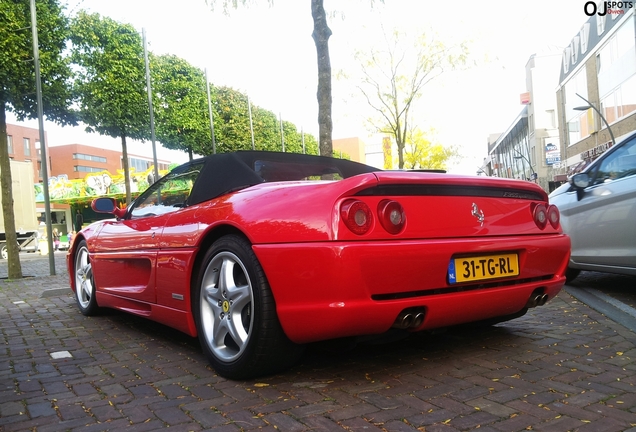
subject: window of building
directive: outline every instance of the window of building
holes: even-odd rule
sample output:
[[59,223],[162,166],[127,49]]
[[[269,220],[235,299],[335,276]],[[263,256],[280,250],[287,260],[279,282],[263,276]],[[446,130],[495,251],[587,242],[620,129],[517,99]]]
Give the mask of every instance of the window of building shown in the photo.
[[565,113],[566,119],[566,126],[568,133],[568,145],[572,145],[580,141],[584,138],[590,135],[593,126],[586,112],[573,109],[585,105],[585,101],[580,97],[577,94],[587,99],[587,78],[585,68],[581,68],[565,85],[564,90]]
[[23,138],[24,156],[26,157],[31,156],[30,138]]
[[601,109],[607,122],[611,124],[636,111],[636,52],[634,21],[633,16],[623,23],[617,31],[599,51],[598,79],[599,93],[601,101]]
[[555,110],[551,109],[552,110],[546,110],[546,116],[548,128],[549,128],[553,129],[557,127],[556,123],[556,119]]
[[134,168],[136,173],[137,172],[144,172],[149,169],[152,165],[152,162],[148,160],[131,157],[129,157],[129,168]]
[[87,166],[80,165],[76,165],[75,167],[74,165],[74,171],[77,172],[100,172],[104,171],[104,168],[91,167]]
[[74,158],[72,159],[83,160],[92,161],[94,162],[105,163],[108,161],[105,157],[89,155],[80,153],[74,153],[72,157]]
[[13,154],[14,153],[13,146],[13,139],[11,135],[7,135],[7,142],[8,152],[9,154]]
[[[602,15],[596,14],[596,21],[597,35],[600,35],[599,36],[603,34],[605,30],[605,21],[606,15],[600,16]],[[603,1],[599,1],[598,3],[597,1],[597,8],[603,8]],[[597,9],[600,10],[604,10],[602,9]]]

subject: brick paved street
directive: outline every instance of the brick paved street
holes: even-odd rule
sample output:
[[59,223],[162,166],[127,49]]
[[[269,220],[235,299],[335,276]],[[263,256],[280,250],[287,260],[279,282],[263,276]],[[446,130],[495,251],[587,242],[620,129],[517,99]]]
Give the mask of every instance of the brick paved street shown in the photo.
[[433,333],[420,333],[401,341],[380,345],[360,345],[351,350],[326,349],[323,345],[310,346],[301,363],[284,374],[242,382],[221,379],[207,366],[196,340],[161,325],[113,311],[89,319],[80,314],[71,296],[63,264],[64,254],[57,253],[56,257],[57,276],[49,276],[48,258],[23,262],[23,272],[34,277],[8,282],[5,260],[0,266],[0,325],[3,346],[0,352],[0,431],[120,430],[154,430],[170,426],[171,430],[197,430],[364,431],[523,431],[636,431],[636,335],[563,292],[556,299],[516,320],[486,328],[456,329]]

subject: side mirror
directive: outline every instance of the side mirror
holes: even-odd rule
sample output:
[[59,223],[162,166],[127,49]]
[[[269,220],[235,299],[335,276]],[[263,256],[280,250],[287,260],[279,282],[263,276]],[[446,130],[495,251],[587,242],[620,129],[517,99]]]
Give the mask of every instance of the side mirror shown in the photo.
[[584,196],[584,189],[589,186],[590,182],[590,177],[585,173],[578,173],[573,176],[570,180],[570,182],[576,189],[577,196],[577,200],[580,201]]
[[121,209],[116,205],[116,201],[112,198],[105,197],[101,197],[92,201],[91,208],[97,213],[108,213],[112,214],[118,218],[124,217],[125,213],[125,209]]
[[590,180],[588,174],[584,173],[578,173],[573,176],[571,180],[572,185],[576,187],[577,188],[585,188],[585,187],[589,186]]

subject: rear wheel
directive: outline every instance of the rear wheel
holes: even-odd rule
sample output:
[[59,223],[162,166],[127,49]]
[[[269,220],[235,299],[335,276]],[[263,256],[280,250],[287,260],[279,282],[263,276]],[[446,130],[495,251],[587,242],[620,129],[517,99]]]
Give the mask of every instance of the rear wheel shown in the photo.
[[75,253],[74,262],[75,294],[78,307],[81,313],[87,316],[95,315],[99,308],[95,296],[95,286],[88,249],[86,241],[82,240],[78,245]]
[[6,244],[3,243],[1,247],[1,255],[2,259],[8,259],[8,252]]
[[286,337],[278,320],[274,299],[262,269],[249,243],[242,237],[235,235],[228,235],[215,242],[205,255],[196,282],[193,294],[193,310],[200,342],[204,353],[211,364],[221,376],[232,379],[244,379],[261,375],[271,374],[291,367],[301,355],[303,347],[292,342]]

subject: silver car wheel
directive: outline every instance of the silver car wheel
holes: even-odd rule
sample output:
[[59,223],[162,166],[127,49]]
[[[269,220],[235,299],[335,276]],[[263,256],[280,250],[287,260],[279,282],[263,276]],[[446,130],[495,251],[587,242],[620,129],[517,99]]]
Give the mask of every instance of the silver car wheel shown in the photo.
[[83,309],[88,309],[91,305],[91,300],[94,295],[94,288],[91,264],[89,260],[89,254],[86,246],[82,245],[77,252],[75,260],[75,283],[77,294],[77,299],[79,306]]
[[236,255],[230,252],[224,251],[214,256],[207,267],[203,276],[200,294],[200,309],[203,338],[214,356],[221,361],[230,362],[240,357],[247,347],[252,332],[254,316],[252,309],[254,304],[253,289],[246,267]]

